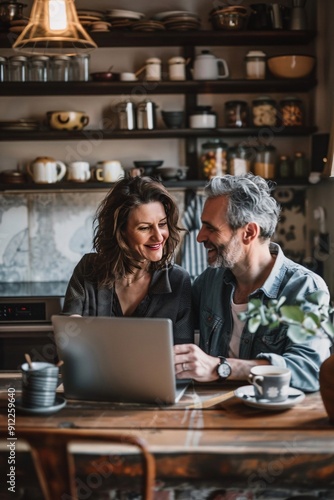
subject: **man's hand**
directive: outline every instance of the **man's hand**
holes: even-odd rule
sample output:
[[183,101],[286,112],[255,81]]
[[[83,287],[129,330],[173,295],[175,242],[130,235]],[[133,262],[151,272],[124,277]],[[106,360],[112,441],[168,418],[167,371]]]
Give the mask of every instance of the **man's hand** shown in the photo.
[[178,379],[186,379],[191,378],[200,382],[208,382],[218,380],[218,376],[216,370],[219,363],[219,357],[213,357],[205,353],[195,344],[179,344],[174,346],[174,360],[175,372]]

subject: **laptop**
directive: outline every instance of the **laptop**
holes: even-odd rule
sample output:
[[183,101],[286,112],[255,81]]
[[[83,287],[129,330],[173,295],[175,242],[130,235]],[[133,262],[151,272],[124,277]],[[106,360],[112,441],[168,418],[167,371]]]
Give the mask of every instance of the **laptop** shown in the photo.
[[175,377],[173,359],[173,325],[171,319],[116,317],[81,317],[58,315],[52,315],[52,320],[59,359],[63,361],[62,374],[65,396],[70,399],[98,401],[165,404],[174,404],[181,398],[189,384],[190,380],[177,381]]

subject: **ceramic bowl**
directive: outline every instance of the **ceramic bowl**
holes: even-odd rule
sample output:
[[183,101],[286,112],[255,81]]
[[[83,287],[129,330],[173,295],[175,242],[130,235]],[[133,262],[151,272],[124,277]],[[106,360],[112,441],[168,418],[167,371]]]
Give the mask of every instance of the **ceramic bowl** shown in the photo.
[[107,72],[95,72],[90,74],[91,77],[93,81],[101,81],[101,82],[105,81],[109,82],[110,81],[119,81],[119,77],[120,77],[119,73],[115,73],[106,71]]
[[184,119],[184,112],[182,111],[166,111],[162,110],[161,112],[162,118],[165,124],[168,128],[178,128],[182,127]]
[[89,123],[89,119],[88,115],[84,112],[74,111],[48,111],[47,114],[47,123],[51,129],[60,130],[82,130]]
[[177,179],[179,180],[183,180],[186,178],[188,169],[190,167],[184,166],[163,166],[156,168],[156,173],[164,180],[173,180]]
[[141,161],[135,161],[133,162],[135,167],[138,168],[143,169],[143,175],[149,176],[153,175],[157,167],[159,167],[163,164],[163,160],[155,160],[157,161],[151,160],[145,160]]
[[270,71],[275,77],[282,78],[303,78],[309,75],[313,69],[315,64],[315,57],[307,55],[282,55],[268,58],[267,63],[268,67]]

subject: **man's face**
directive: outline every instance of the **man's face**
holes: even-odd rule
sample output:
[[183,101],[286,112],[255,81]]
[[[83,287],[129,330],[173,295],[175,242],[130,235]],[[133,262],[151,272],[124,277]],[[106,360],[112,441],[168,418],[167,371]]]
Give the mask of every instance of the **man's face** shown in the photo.
[[241,239],[240,230],[233,231],[227,221],[226,216],[228,200],[224,195],[219,197],[208,199],[205,203],[201,219],[202,221],[202,226],[198,234],[197,239],[198,243],[203,243],[208,252],[208,265],[215,267],[224,267],[232,269],[236,264],[240,262],[243,257],[243,248]]

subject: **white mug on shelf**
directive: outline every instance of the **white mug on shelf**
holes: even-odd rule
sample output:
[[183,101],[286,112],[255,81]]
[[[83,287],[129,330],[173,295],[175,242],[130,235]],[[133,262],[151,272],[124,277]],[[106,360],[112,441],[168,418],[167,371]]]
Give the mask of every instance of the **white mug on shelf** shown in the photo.
[[27,165],[27,172],[32,178],[35,183],[46,184],[55,183],[61,180],[65,175],[67,170],[65,164],[62,162],[54,159],[50,157],[37,157],[32,163]]
[[120,162],[116,160],[111,160],[109,161],[104,161],[98,162],[96,172],[96,177],[98,181],[107,182],[115,182],[124,177],[125,173],[122,167]]
[[71,181],[81,182],[85,182],[89,180],[91,176],[90,167],[89,163],[84,161],[76,161],[68,164],[68,172],[67,179]]

